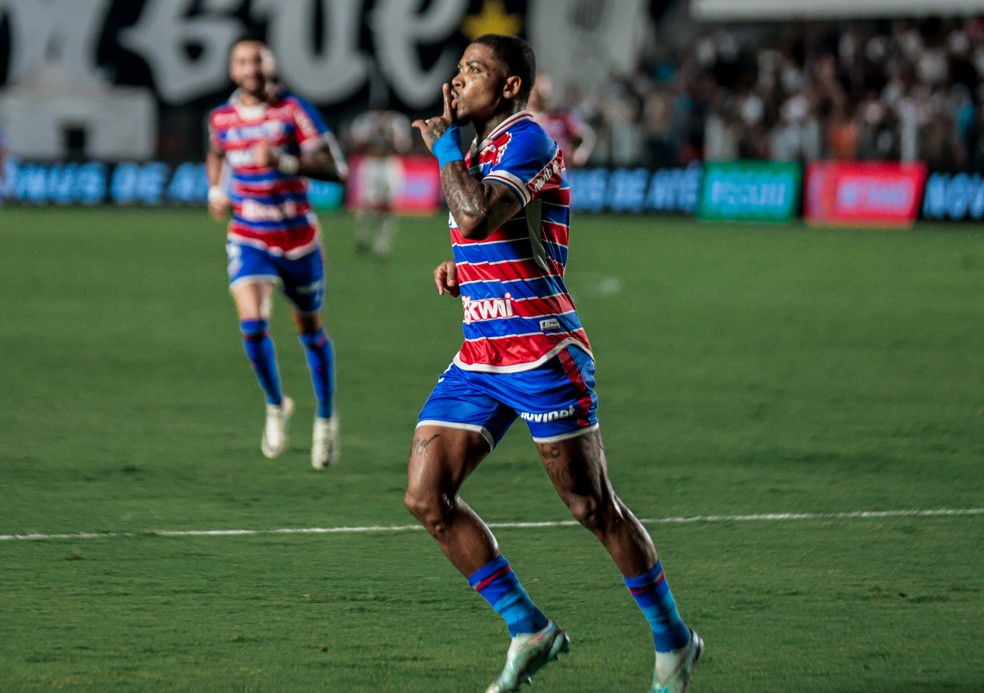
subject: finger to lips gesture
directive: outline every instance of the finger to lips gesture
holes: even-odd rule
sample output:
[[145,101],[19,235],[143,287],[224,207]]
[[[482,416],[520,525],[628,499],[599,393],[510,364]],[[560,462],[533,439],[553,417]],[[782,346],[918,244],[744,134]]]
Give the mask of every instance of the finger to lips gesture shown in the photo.
[[443,112],[441,116],[424,119],[418,119],[412,122],[412,127],[418,129],[428,149],[432,148],[433,143],[443,135],[449,127],[457,122],[455,110],[455,101],[450,84],[446,83],[442,86],[443,98]]

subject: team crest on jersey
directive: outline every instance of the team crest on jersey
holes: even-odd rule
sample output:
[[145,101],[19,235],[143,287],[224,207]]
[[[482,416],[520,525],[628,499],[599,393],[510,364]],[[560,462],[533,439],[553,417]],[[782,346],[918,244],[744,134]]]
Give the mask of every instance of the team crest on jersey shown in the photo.
[[504,137],[497,144],[493,142],[487,145],[480,153],[479,160],[481,164],[490,164],[494,166],[498,165],[505,153],[512,138],[512,133],[506,133]]
[[498,153],[498,149],[494,143],[490,143],[483,148],[479,155],[479,162],[482,164],[493,164],[497,162],[499,158]]

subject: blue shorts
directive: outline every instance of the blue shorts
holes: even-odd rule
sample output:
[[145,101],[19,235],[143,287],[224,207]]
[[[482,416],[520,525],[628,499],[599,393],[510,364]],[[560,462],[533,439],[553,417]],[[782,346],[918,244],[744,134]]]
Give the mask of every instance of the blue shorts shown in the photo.
[[319,245],[310,253],[297,259],[288,259],[245,244],[227,241],[226,246],[228,265],[229,284],[231,289],[238,283],[254,281],[269,281],[281,284],[287,298],[301,313],[314,313],[320,310],[323,304],[325,295],[325,275],[322,251]]
[[513,373],[488,373],[464,370],[453,364],[441,376],[419,415],[417,426],[434,425],[471,430],[482,434],[492,449],[501,440],[512,423],[519,417],[526,421],[535,443],[546,443],[578,436],[597,427],[597,397],[594,391],[595,367],[591,355],[579,348],[569,345],[539,368]]

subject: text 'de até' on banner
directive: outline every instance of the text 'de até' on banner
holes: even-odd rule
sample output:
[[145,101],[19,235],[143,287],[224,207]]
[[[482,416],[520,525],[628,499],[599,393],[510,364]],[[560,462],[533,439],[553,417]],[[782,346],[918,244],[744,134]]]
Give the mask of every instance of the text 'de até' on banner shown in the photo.
[[898,162],[844,162],[820,161],[809,164],[807,171],[804,217],[808,223],[818,225],[848,226],[852,225],[907,228],[915,223],[927,173],[925,164],[921,162],[906,163]]
[[658,213],[691,215],[695,211],[701,176],[702,166],[698,161],[684,167],[651,170],[644,168],[567,168],[571,190],[571,203],[575,212],[634,214],[645,213]]
[[705,220],[743,221],[789,221],[798,214],[802,176],[802,170],[798,162],[734,161],[713,161],[705,163],[697,211],[698,218]]

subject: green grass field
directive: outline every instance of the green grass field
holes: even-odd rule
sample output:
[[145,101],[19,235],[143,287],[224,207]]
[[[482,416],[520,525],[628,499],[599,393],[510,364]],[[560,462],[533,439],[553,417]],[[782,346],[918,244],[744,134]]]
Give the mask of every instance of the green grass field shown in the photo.
[[[331,284],[326,315],[336,344],[343,443],[341,464],[321,474],[308,463],[312,399],[303,356],[281,301],[273,320],[285,385],[298,401],[293,450],[273,464],[259,454],[263,402],[245,360],[225,280],[223,230],[200,210],[3,208],[0,219],[0,691],[291,691],[460,693],[483,690],[502,665],[508,637],[503,625],[402,508],[407,450],[419,407],[460,343],[460,306],[435,294],[429,271],[449,253],[445,219],[404,219],[394,256],[387,264],[354,254],[352,218],[324,215]],[[694,693],[984,691],[980,630],[984,619],[984,237],[979,227],[922,226],[910,232],[819,230],[799,226],[701,225],[686,219],[577,217],[568,278],[598,358],[600,416],[615,487],[652,531],[682,613],[708,642]],[[570,519],[551,488],[520,423],[463,489],[463,496],[492,524],[507,556],[534,599],[572,634],[571,654],[535,677],[539,693],[642,693],[651,678],[652,644],[646,625],[603,548]]]

